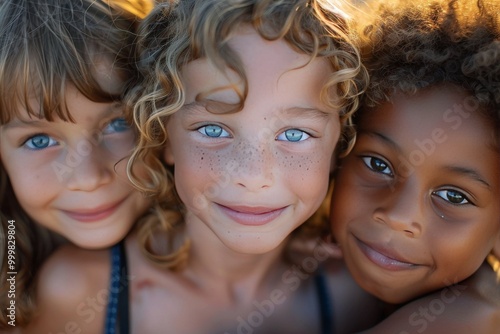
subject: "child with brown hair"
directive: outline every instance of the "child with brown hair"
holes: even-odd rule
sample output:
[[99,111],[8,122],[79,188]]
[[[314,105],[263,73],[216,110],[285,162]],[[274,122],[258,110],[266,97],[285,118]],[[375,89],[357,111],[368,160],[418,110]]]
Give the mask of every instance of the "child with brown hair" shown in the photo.
[[128,182],[125,171],[126,159],[134,146],[136,134],[125,119],[122,100],[128,81],[137,75],[133,47],[138,18],[110,5],[107,1],[83,0],[0,0],[0,202],[2,234],[1,255],[0,330],[5,330],[26,325],[35,311],[35,279],[41,265],[57,245],[67,240],[83,248],[108,248],[123,239],[137,219],[149,206],[149,201]]

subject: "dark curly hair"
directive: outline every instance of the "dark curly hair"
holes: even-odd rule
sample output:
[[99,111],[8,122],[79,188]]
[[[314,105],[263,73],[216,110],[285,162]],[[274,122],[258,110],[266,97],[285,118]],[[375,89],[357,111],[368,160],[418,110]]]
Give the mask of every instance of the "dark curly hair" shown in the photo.
[[499,12],[500,6],[496,0],[461,1],[457,0],[426,0],[415,2],[400,0],[390,1],[371,0],[366,11],[368,17],[358,21],[358,28],[363,38],[362,55],[364,63],[369,70],[371,81],[364,97],[363,106],[374,107],[389,100],[390,96],[396,92],[411,95],[427,88],[442,84],[452,84],[463,89],[476,99],[482,110],[487,112],[498,121],[500,117],[500,41]]

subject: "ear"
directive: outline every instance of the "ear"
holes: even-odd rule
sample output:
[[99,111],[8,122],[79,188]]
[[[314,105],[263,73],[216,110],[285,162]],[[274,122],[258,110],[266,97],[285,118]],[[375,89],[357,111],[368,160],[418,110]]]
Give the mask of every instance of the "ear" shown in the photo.
[[163,156],[164,160],[168,165],[173,166],[175,161],[173,152],[172,151],[171,143],[169,139],[167,138],[166,144],[163,151]]

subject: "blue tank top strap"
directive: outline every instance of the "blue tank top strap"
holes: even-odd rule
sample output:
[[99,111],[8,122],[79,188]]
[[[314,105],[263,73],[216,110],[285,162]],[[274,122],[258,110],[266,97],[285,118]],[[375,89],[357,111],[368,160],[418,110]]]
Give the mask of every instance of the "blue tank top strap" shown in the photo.
[[[111,247],[111,274],[108,303],[107,307],[104,334],[115,334],[118,332],[121,334],[128,334],[128,279],[126,255],[123,241]],[[119,331],[117,331],[117,323],[119,320]],[[121,285],[123,281],[125,284]]]
[[325,274],[322,268],[320,267],[319,271],[315,277],[315,286],[319,301],[320,311],[321,333],[324,334],[335,334],[335,329],[333,325],[334,314],[334,310],[332,300],[329,292],[328,285],[326,279]]
[[129,334],[129,289],[130,287],[128,277],[127,256],[126,258],[125,246],[124,242],[120,242],[120,246],[122,257],[121,270],[123,281],[126,283],[122,287],[119,292],[118,306],[118,310],[119,330],[120,334]]

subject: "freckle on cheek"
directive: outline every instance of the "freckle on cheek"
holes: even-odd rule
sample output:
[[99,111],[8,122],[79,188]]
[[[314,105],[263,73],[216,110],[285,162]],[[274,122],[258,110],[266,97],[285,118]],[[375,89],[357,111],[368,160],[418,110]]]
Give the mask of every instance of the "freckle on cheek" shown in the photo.
[[288,156],[286,155],[281,156],[280,154],[276,154],[276,159],[279,163],[281,168],[292,171],[300,170],[305,171],[303,170],[309,171],[312,165],[315,165],[315,162],[311,161],[309,156],[300,156],[292,155]]
[[226,163],[223,155],[221,156],[220,154],[214,155],[200,147],[196,147],[193,151],[193,160],[191,161],[197,162],[197,166],[191,166],[196,168],[200,171],[206,171],[208,170],[212,172],[217,172],[223,169]]
[[192,154],[193,154],[193,161],[197,161],[198,162],[197,167],[198,170],[201,170],[206,168],[208,162],[208,164],[210,163],[209,158],[207,159],[206,155],[203,149],[199,148],[200,147],[195,147]]

